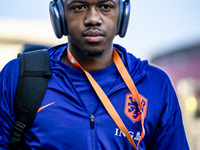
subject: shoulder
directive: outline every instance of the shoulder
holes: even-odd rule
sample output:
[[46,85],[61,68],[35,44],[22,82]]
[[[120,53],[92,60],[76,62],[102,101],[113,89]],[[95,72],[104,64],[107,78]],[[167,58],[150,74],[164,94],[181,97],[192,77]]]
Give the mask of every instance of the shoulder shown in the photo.
[[66,43],[64,44],[59,45],[49,48],[48,50],[50,58],[50,59],[55,60],[59,60],[61,56],[62,56],[66,49],[68,45],[68,43]]
[[7,63],[4,67],[0,73],[0,85],[2,89],[4,88],[9,89],[14,86],[11,85],[17,85],[18,78],[19,74],[19,59],[17,58],[15,59],[14,59]]
[[18,78],[19,74],[19,59],[17,58],[15,59],[14,59],[7,63],[4,67],[0,73],[0,83],[1,89],[6,88],[6,89],[11,88],[12,85],[17,85]]
[[159,82],[165,84],[171,85],[171,82],[168,74],[162,69],[157,66],[154,66],[151,64],[146,60],[142,60],[139,58],[137,58],[132,54],[126,51],[126,49],[119,45],[115,44],[114,43],[114,48],[118,50],[118,51],[121,55],[122,56],[122,60],[127,68],[134,81],[138,82],[136,81],[143,79],[147,79],[149,80],[145,80],[149,83],[155,84],[155,82]]
[[149,75],[153,75],[157,77],[166,78],[164,79],[169,80],[169,76],[166,71],[161,68],[160,67],[149,64],[146,69]]
[[8,77],[15,77],[15,78],[19,76],[17,76],[19,73],[19,59],[17,58],[15,59],[14,59],[7,63],[4,67],[0,73],[0,78],[6,79],[4,78]]
[[166,101],[166,102],[170,103],[168,102],[170,101],[174,103],[175,102],[174,99],[177,99],[174,86],[172,81],[171,81],[170,77],[167,73],[167,72],[160,68],[156,66],[150,65],[148,65],[146,69],[147,74],[146,78],[148,82],[149,82],[152,87],[156,87],[161,94],[162,92],[163,97]]
[[16,58],[7,63],[0,73],[0,106],[5,113],[10,116],[14,115],[13,114],[13,103],[16,89],[18,81],[19,71],[19,60],[20,59]]
[[147,73],[148,76],[150,76],[148,77],[152,79],[152,81],[157,82],[155,81],[162,83],[164,83],[171,87],[172,87],[172,83],[170,77],[167,73],[166,71],[161,68],[160,68],[157,66],[151,65],[149,64],[146,69]]
[[147,77],[150,81],[153,88],[154,87],[158,89],[158,91],[156,91],[162,95],[163,102],[162,100],[162,102],[163,110],[166,110],[168,115],[171,116],[175,114],[180,111],[179,101],[178,100],[175,90],[175,88],[171,80],[169,75],[162,69],[156,66],[149,65],[147,68]]

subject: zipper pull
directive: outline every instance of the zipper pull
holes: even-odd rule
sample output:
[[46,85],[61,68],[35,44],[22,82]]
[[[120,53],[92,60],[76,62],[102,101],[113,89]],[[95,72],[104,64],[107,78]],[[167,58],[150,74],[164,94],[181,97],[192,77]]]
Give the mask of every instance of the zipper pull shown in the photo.
[[94,129],[94,117],[95,116],[91,115],[90,119],[91,123],[90,121],[91,127],[91,129]]

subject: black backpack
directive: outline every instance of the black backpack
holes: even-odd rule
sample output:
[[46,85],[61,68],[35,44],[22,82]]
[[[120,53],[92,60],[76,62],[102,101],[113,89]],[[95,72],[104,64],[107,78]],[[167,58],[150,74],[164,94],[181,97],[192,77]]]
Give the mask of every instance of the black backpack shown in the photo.
[[18,55],[19,59],[19,76],[14,103],[14,110],[16,121],[15,125],[14,126],[14,132],[11,141],[9,149],[11,150],[15,150],[20,149],[21,141],[22,141],[24,132],[28,130],[31,127],[35,117],[37,113],[37,111],[40,106],[46,91],[47,86],[49,78],[50,78],[52,73],[50,69],[50,62],[49,55],[47,50],[35,50],[37,51],[25,52]]

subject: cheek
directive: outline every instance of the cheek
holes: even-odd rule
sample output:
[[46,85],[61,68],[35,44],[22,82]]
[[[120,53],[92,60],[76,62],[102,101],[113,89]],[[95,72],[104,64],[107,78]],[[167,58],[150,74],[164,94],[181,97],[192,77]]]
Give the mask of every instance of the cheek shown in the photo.
[[110,33],[115,35],[117,32],[118,24],[118,20],[116,19],[112,19],[111,18],[110,23],[109,22],[107,28],[108,30],[106,31],[110,32]]
[[70,23],[67,28],[68,32],[68,35],[72,40],[73,38],[73,42],[74,41],[80,40],[81,36],[81,30],[80,23]]
[[[65,21],[67,26],[68,33],[69,33],[72,32],[70,33],[79,32],[77,31],[81,30],[82,24],[81,19],[77,17],[65,17]],[[70,15],[71,14],[67,15],[70,16]]]
[[67,26],[69,32],[74,30],[77,29],[78,23],[75,21],[68,21],[70,22],[66,22]]

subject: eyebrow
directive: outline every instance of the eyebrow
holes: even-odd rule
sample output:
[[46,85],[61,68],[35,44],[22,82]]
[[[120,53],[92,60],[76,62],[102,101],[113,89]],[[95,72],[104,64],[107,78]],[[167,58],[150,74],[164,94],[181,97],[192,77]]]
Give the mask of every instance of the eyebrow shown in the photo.
[[112,2],[115,4],[116,2],[113,0],[99,0],[99,3]]
[[[89,4],[87,1],[83,0],[75,0],[68,3],[68,5],[70,5],[74,3],[80,3],[85,4]],[[98,4],[99,3],[112,2],[115,4],[116,2],[113,0],[99,0]]]

